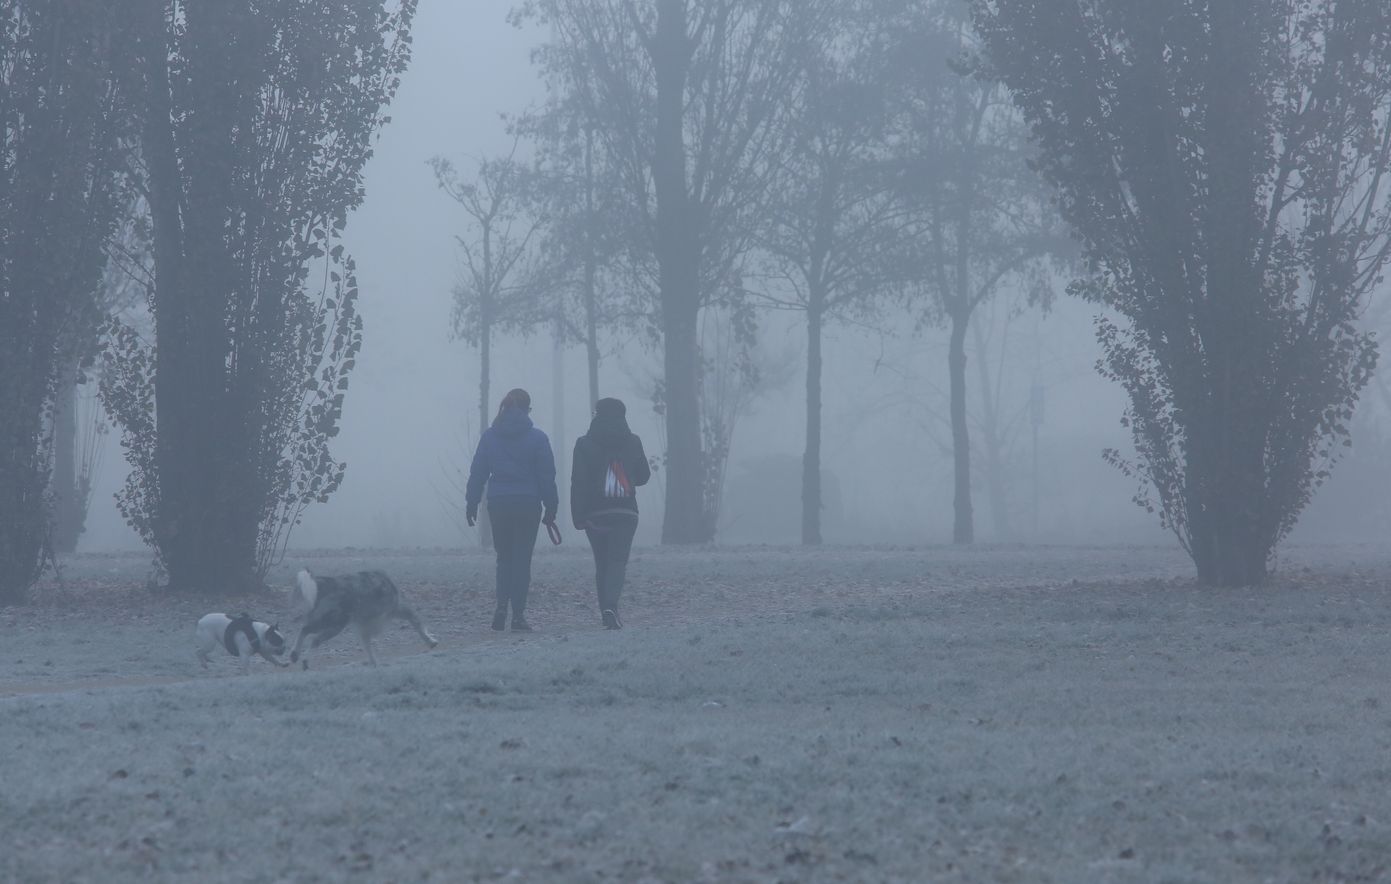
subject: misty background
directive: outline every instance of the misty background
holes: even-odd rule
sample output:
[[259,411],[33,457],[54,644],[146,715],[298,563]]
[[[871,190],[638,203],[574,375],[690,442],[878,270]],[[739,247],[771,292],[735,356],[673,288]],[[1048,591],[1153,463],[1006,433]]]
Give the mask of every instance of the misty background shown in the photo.
[[[450,517],[451,503],[463,497],[448,481],[452,470],[466,470],[476,435],[477,351],[450,335],[451,292],[461,269],[456,235],[464,228],[464,213],[438,189],[427,160],[440,155],[467,169],[477,159],[507,153],[513,143],[505,121],[542,101],[545,92],[529,57],[545,33],[507,22],[513,0],[476,0],[467,4],[426,0],[419,9],[411,61],[365,173],[366,201],[349,218],[344,243],[357,260],[365,341],[332,453],[348,463],[344,482],[327,503],[312,506],[291,539],[291,548],[476,546],[477,536]],[[1005,417],[1013,421],[1006,457],[1007,532],[998,531],[978,452],[972,461],[978,541],[1076,544],[1173,543],[1172,535],[1130,500],[1134,484],[1101,459],[1103,448],[1134,449],[1119,419],[1127,401],[1122,388],[1097,376],[1096,307],[1062,294],[1068,278],[1058,277],[1048,311],[1024,305],[1022,293],[1006,289],[976,312]],[[826,542],[912,544],[951,542],[952,464],[947,405],[946,331],[931,326],[917,331],[892,310],[880,329],[829,325],[825,343],[823,463],[828,480],[824,526]],[[798,541],[804,414],[805,333],[795,314],[759,313],[759,344],[766,382],[734,430],[718,542],[794,544]],[[1381,489],[1388,472],[1377,455],[1388,450],[1380,429],[1389,396],[1379,376],[1367,390],[1353,430],[1354,448],[1303,514],[1292,541],[1379,541],[1387,526]],[[566,349],[562,426],[556,422],[551,339],[544,331],[528,339],[500,332],[493,342],[493,405],[514,385],[531,391],[536,424],[548,433],[565,474],[574,440],[589,424],[583,348]],[[632,429],[657,453],[660,421],[651,406],[651,379],[660,372],[660,356],[632,335],[606,338],[600,392],[626,400]],[[116,511],[113,498],[128,471],[113,430],[102,438],[103,454],[79,551],[142,549],[141,541]],[[661,471],[642,495],[638,543],[655,543],[661,530]],[[978,349],[968,343],[968,409],[979,412]],[[1033,445],[1034,398],[1041,394],[1042,414]],[[983,440],[973,423],[973,450]]]

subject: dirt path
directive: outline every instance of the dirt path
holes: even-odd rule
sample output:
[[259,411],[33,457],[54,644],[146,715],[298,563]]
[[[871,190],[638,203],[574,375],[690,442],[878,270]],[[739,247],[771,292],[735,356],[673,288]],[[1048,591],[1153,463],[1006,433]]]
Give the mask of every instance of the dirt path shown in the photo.
[[[1189,563],[1177,550],[1157,547],[1116,548],[988,547],[969,548],[795,549],[760,548],[648,549],[635,553],[625,600],[624,622],[633,630],[677,624],[730,624],[753,619],[778,619],[798,613],[874,609],[884,616],[930,599],[967,605],[975,593],[1004,590],[1027,592],[1029,587],[1094,586],[1100,600],[1120,600],[1135,592],[1193,592]],[[210,606],[201,599],[158,594],[147,587],[143,556],[79,556],[65,568],[64,583],[37,587],[30,606],[0,610],[0,698],[164,685],[241,675],[237,661],[221,656],[205,671],[193,659],[192,627]],[[494,654],[599,628],[587,556],[569,547],[537,553],[529,617],[540,629],[528,637],[490,632],[492,557],[480,552],[354,550],[302,553],[272,576],[272,584],[286,588],[300,562],[320,573],[341,573],[373,566],[388,570],[441,643],[440,654]],[[1391,570],[1391,556],[1379,549],[1312,548],[1285,553],[1285,579],[1316,590],[1321,582],[1362,583],[1374,591]],[[280,624],[288,636],[296,632],[286,593],[269,593],[218,602],[223,610],[247,611]],[[313,654],[315,669],[359,665],[366,661],[356,637],[343,635]],[[378,654],[387,662],[422,654],[418,640],[403,628],[381,637]],[[257,659],[251,672],[288,678],[299,669],[278,670]],[[1195,593],[1193,604],[1222,603],[1222,593]]]

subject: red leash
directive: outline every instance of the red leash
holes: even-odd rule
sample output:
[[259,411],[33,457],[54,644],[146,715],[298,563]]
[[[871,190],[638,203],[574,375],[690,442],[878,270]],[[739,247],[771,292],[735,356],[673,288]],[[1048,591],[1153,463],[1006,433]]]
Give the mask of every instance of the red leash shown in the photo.
[[553,521],[545,524],[549,538],[554,545],[560,545],[562,541],[561,533],[556,523]]

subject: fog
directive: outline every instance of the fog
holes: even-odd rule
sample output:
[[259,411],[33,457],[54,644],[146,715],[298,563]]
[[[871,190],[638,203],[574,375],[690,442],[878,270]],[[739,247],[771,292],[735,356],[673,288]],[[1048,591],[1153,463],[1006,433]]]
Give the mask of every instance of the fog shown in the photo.
[[[544,91],[528,56],[540,34],[507,23],[511,0],[478,0],[470,3],[424,2],[414,29],[414,55],[365,176],[366,201],[349,219],[345,244],[358,262],[365,341],[332,453],[349,464],[344,484],[328,503],[311,507],[290,545],[303,548],[475,546],[478,538],[450,517],[448,502],[462,497],[448,483],[449,472],[466,466],[476,423],[478,368],[476,350],[449,336],[450,292],[459,272],[460,210],[437,189],[426,160],[439,155],[461,163],[506,152],[512,143],[504,119],[540,102]],[[1009,448],[1007,477],[1011,530],[1003,537],[995,529],[978,453],[974,494],[978,539],[988,542],[1172,544],[1173,538],[1131,500],[1133,483],[1101,460],[1103,448],[1132,452],[1129,434],[1120,424],[1126,394],[1096,374],[1095,308],[1061,294],[1067,278],[1057,278],[1052,309],[1017,308],[1018,293],[1004,291],[973,320],[998,337],[1009,312],[1009,347],[984,354],[1001,377],[1002,412],[1021,420]],[[952,464],[946,423],[946,334],[941,328],[877,330],[843,326],[827,329],[823,463],[838,491],[827,504],[826,538],[829,543],[935,544],[951,541]],[[739,420],[733,438],[719,538],[722,543],[796,543],[800,502],[795,481],[782,499],[744,492],[750,477],[781,469],[794,481],[804,445],[804,327],[784,314],[760,314],[760,346],[779,375]],[[549,433],[558,459],[568,460],[573,441],[588,425],[582,347],[566,350],[563,426],[556,426],[551,341],[545,334],[526,340],[503,334],[494,341],[493,400],[515,385],[532,392],[536,424]],[[658,453],[659,421],[649,402],[661,356],[632,335],[606,338],[600,391],[627,400],[632,428]],[[1346,464],[1302,519],[1293,539],[1374,539],[1386,528],[1341,504],[1359,495],[1364,478]],[[117,513],[112,499],[126,472],[114,431],[105,437],[105,451],[80,551],[139,549],[139,540]],[[639,543],[656,543],[661,521],[661,472],[644,496]],[[1042,388],[1045,408],[1034,449],[1027,414],[1033,384]],[[977,352],[969,347],[968,394],[972,413],[978,408]]]
[[[1036,0],[426,0],[368,3],[9,3],[0,36],[6,134],[0,197],[0,417],[11,441],[0,475],[0,743],[9,748],[0,881],[442,880],[503,881],[1385,881],[1391,822],[1385,762],[1391,649],[1391,378],[1376,349],[1391,317],[1391,6],[1333,0],[1166,4]],[[511,213],[546,247],[540,258],[488,231],[488,252],[522,281],[477,272],[470,221]],[[463,482],[480,435],[480,385],[489,432],[467,516]],[[543,448],[516,387],[559,462],[559,513]],[[566,503],[572,450],[578,468],[576,528]],[[92,436],[98,382],[111,427]],[[516,6],[550,22],[514,26]],[[566,322],[584,343],[553,344]],[[510,206],[478,208],[509,187]]]

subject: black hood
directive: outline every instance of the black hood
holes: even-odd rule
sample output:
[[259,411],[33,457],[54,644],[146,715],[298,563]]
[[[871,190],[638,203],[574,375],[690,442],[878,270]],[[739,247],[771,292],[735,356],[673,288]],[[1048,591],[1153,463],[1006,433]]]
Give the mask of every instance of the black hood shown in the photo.
[[587,435],[605,451],[611,451],[626,441],[632,433],[624,416],[610,413],[602,413],[595,416],[592,420]]

